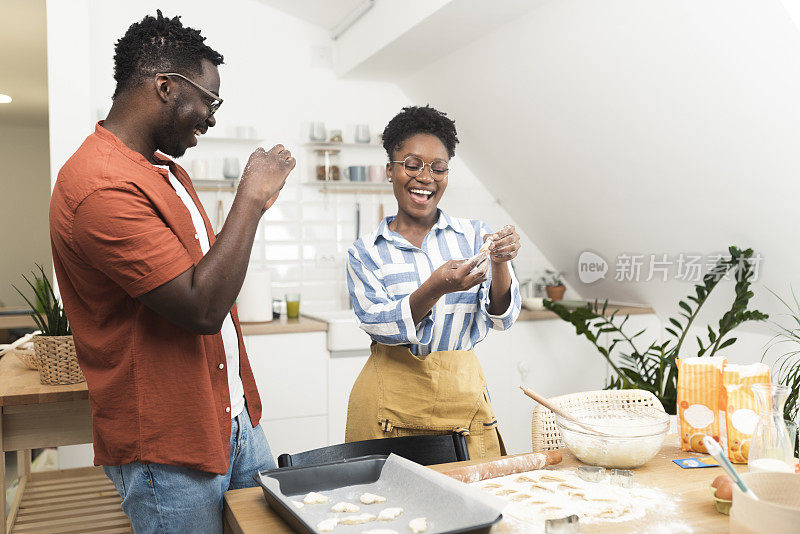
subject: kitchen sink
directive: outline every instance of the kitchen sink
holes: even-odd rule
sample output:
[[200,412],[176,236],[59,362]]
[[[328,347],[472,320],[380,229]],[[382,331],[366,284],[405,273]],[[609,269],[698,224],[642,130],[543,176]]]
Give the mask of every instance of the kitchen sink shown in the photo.
[[359,324],[354,311],[349,309],[345,310],[340,310],[304,312],[305,316],[328,323],[327,342],[327,349],[333,353],[337,352],[364,351],[369,351],[371,339],[364,331],[359,328]]

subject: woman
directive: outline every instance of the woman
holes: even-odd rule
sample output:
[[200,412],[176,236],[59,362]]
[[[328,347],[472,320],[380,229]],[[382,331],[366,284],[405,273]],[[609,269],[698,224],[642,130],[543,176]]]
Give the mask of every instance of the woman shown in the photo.
[[[518,285],[509,265],[520,247],[519,237],[511,225],[494,234],[482,221],[452,218],[437,208],[449,181],[449,160],[454,156],[457,137],[454,122],[443,113],[427,106],[405,108],[387,124],[383,134],[383,144],[389,158],[386,171],[397,201],[397,216],[384,218],[375,232],[356,241],[349,251],[347,278],[352,303],[362,327],[372,338],[371,355],[355,383],[350,395],[345,440],[350,441],[411,435],[457,432],[465,435],[471,459],[499,456],[505,453],[487,392],[485,376],[472,349],[491,329],[507,330],[518,317],[521,302]],[[491,235],[489,254],[491,270],[473,258]]]

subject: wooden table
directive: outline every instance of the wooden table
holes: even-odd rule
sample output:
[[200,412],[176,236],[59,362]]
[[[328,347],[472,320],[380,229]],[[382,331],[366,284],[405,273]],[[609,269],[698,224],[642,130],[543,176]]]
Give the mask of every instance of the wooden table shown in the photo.
[[[121,500],[113,485],[99,467],[94,467],[37,473],[30,472],[31,449],[87,443],[91,443],[93,439],[87,387],[85,382],[71,385],[41,385],[37,371],[27,369],[15,355],[6,355],[0,359],[0,440],[3,452],[17,451],[19,486],[6,521],[2,522],[0,532],[58,532],[77,531],[130,532],[130,523],[120,508]],[[5,488],[5,462],[0,462],[0,487]],[[5,497],[0,502],[0,517],[5,517]]]
[[[715,477],[723,473],[721,468],[682,469],[672,462],[673,459],[686,458],[699,455],[680,451],[677,435],[669,435],[660,453],[644,466],[634,471],[636,483],[674,494],[680,498],[678,518],[673,515],[656,517],[651,512],[643,520],[620,523],[585,524],[581,526],[581,532],[642,532],[644,526],[652,525],[654,520],[674,520],[690,526],[695,533],[728,532],[728,516],[717,513],[708,486]],[[287,534],[293,532],[267,505],[261,487],[227,491],[224,496],[225,533],[248,534],[264,533]],[[580,463],[566,450],[562,450],[564,461],[552,469],[573,468]],[[475,465],[481,461],[470,461],[453,464],[443,464],[430,467],[438,471],[443,471],[458,465]],[[502,523],[492,531],[500,534],[506,530]],[[745,470],[747,466],[738,466],[738,470]]]

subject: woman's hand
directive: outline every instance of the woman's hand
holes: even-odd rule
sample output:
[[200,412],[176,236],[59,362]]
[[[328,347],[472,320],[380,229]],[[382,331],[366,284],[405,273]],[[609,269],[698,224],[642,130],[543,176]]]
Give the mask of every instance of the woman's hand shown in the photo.
[[442,295],[455,292],[465,291],[481,283],[488,278],[484,270],[475,270],[476,264],[475,260],[461,260],[450,260],[446,262],[432,273],[431,278],[438,293]]
[[489,254],[490,258],[493,263],[504,263],[516,258],[520,246],[520,239],[513,225],[506,225],[498,231],[493,234],[487,234],[484,238],[485,242],[491,235],[495,238],[489,248]]

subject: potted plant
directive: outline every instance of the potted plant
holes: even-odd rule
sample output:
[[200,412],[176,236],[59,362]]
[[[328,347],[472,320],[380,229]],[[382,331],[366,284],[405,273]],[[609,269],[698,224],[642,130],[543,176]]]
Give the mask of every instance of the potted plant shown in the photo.
[[29,299],[17,287],[13,286],[31,308],[34,321],[41,333],[33,337],[35,356],[42,384],[70,384],[86,381],[78,364],[75,349],[74,342],[66,315],[60,301],[56,296],[53,288],[41,265],[37,264],[38,274],[32,271],[32,281],[22,274],[23,278],[33,291],[33,299]]
[[[678,316],[669,318],[669,324],[665,329],[668,335],[664,341],[654,341],[644,346],[638,338],[647,330],[632,334],[624,328],[628,315],[620,320],[615,313],[607,314],[608,301],[603,304],[594,303],[572,310],[561,304],[545,301],[543,306],[574,326],[577,334],[583,336],[592,343],[611,367],[612,374],[605,389],[640,389],[652,392],[659,400],[668,414],[676,415],[678,369],[676,359],[687,356],[682,346],[685,339],[693,333],[692,327],[700,311],[712,292],[727,273],[733,271],[735,280],[734,297],[730,309],[719,319],[716,329],[706,325],[707,335],[697,336],[698,347],[697,356],[712,356],[734,343],[737,338],[730,335],[735,328],[748,321],[762,321],[768,319],[768,315],[748,307],[753,294],[750,288],[754,271],[753,250],[730,246],[730,257],[720,259],[699,284],[695,285],[694,292],[678,303],[680,309]],[[800,372],[789,373],[789,381],[794,376],[800,376]]]
[[545,290],[549,300],[555,302],[563,299],[566,288],[563,279],[562,273],[547,269],[544,275],[539,278],[539,283],[545,287]]

